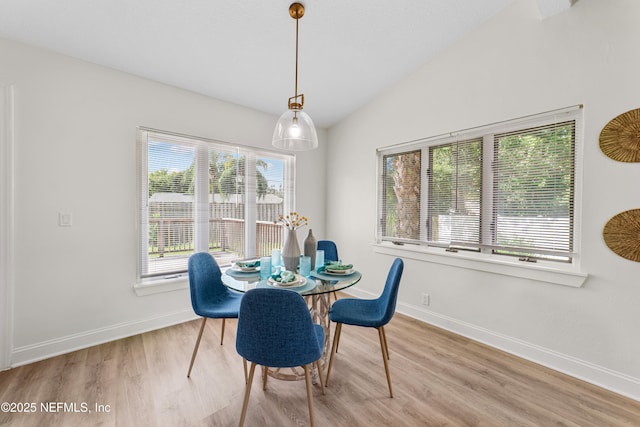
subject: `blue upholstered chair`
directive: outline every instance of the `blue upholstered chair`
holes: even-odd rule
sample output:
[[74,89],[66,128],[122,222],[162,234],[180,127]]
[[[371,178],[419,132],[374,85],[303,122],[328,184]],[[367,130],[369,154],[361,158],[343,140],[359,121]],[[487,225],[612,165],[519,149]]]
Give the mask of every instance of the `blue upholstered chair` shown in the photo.
[[329,378],[333,361],[339,342],[343,324],[376,328],[378,332],[390,396],[393,397],[390,373],[388,364],[389,354],[384,326],[390,321],[395,312],[398,291],[404,264],[402,259],[396,257],[388,273],[384,289],[381,295],[376,299],[369,300],[350,298],[344,298],[337,301],[332,305],[329,314],[330,321],[336,322],[335,336],[333,341],[325,383],[328,387]]
[[[302,366],[305,374],[307,396],[311,425],[314,426],[313,405],[309,369],[311,364],[315,363],[321,378],[320,366],[318,362],[321,356],[324,339],[324,333],[322,327],[313,323],[308,307],[303,298],[296,292],[284,289],[256,288],[245,293],[240,308],[236,339],[236,347],[238,354],[242,356],[246,365],[246,361],[251,362],[247,382],[241,417],[240,426],[244,424],[256,364],[265,367],[281,368]],[[266,374],[263,379],[266,388]],[[324,389],[321,381],[321,388],[324,394]]]
[[325,261],[339,261],[337,247],[334,241],[328,240],[319,240],[317,243],[317,250],[324,250],[324,257]]
[[[334,241],[328,240],[319,240],[317,243],[317,250],[324,250],[324,257],[325,261],[339,261],[337,246]],[[334,299],[337,300],[337,293],[333,291]]]
[[188,261],[188,271],[191,299],[193,309],[196,314],[203,317],[200,329],[193,352],[187,376],[189,377],[193,366],[207,319],[212,318],[222,319],[221,344],[223,344],[225,324],[225,318],[237,318],[243,294],[229,290],[221,281],[221,271],[215,259],[208,252],[201,252],[191,255]]

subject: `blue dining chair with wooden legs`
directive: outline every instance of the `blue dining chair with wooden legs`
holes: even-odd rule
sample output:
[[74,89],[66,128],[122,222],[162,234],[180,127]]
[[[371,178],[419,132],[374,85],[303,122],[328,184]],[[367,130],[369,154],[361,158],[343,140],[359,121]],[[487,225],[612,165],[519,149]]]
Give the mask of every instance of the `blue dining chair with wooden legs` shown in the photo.
[[200,252],[191,255],[188,261],[188,272],[192,307],[196,314],[202,317],[202,322],[193,352],[187,376],[190,376],[206,323],[208,318],[222,319],[221,340],[219,344],[223,345],[225,325],[225,319],[238,317],[241,299],[243,294],[229,290],[221,281],[221,271],[215,259],[207,252]]
[[334,241],[328,240],[319,240],[317,243],[317,250],[324,250],[324,257],[325,261],[338,261],[339,259],[338,255],[337,246]]
[[267,367],[284,368],[300,366],[304,369],[309,413],[311,426],[314,426],[313,401],[310,374],[311,365],[315,364],[319,374],[321,390],[324,394],[319,363],[324,341],[324,332],[321,326],[313,323],[309,309],[302,296],[293,290],[265,288],[258,288],[247,291],[244,296],[240,308],[236,339],[236,348],[239,355],[243,357],[244,363],[251,362],[248,376],[239,427],[244,425],[256,364],[266,369],[263,378],[263,388],[266,388],[266,371]]
[[388,274],[382,294],[376,299],[366,299],[344,298],[334,302],[329,313],[330,320],[336,323],[334,338],[332,345],[325,383],[328,386],[333,360],[338,347],[343,324],[376,328],[378,332],[384,366],[386,374],[390,397],[393,397],[391,380],[388,362],[390,358],[384,326],[390,321],[395,312],[398,290],[402,275],[404,264],[402,259],[396,258],[393,262]]
[[[330,240],[319,240],[317,243],[317,250],[324,250],[324,258],[325,262],[330,261],[339,261],[337,246],[335,242]],[[333,292],[334,300],[338,300],[336,292]]]

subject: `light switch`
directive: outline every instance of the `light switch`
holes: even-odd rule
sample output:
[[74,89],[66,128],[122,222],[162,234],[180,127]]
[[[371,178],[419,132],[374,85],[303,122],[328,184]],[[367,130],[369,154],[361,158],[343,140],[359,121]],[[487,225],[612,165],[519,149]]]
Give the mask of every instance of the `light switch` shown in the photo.
[[72,213],[67,213],[59,212],[59,226],[64,227],[68,227],[72,226]]

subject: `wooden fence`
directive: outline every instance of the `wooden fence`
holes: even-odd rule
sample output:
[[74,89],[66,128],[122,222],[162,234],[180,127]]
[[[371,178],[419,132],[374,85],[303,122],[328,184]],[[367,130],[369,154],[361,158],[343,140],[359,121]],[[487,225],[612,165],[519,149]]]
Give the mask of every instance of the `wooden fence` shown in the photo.
[[[172,254],[178,254],[182,252],[189,252],[194,250],[194,220],[190,218],[149,218],[149,256],[162,257]],[[245,221],[240,219],[228,218],[209,219],[209,250],[217,250],[239,254],[240,258],[244,256],[244,245]],[[256,221],[256,256],[263,256],[270,255],[272,249],[282,247],[282,241],[283,237],[282,226],[269,221]]]

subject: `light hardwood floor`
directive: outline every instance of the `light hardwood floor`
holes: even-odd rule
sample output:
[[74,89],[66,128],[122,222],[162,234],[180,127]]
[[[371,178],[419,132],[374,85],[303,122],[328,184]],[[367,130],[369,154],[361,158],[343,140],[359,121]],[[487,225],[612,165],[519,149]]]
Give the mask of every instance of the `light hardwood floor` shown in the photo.
[[[389,397],[376,329],[344,326],[338,354],[335,359],[329,386],[323,397],[318,385],[314,386],[315,424],[321,426],[625,426],[640,426],[640,403],[401,315],[397,314],[386,328],[389,349],[394,398]],[[0,413],[0,426],[234,426],[238,423],[243,399],[244,379],[242,362],[235,350],[235,321],[228,321],[224,346],[219,345],[220,320],[208,322],[191,377],[185,377],[200,321],[194,321],[112,342],[9,370],[0,373],[0,402],[14,402],[14,406],[35,403],[34,413]],[[245,426],[290,426],[309,425],[304,381],[290,382],[270,379],[265,392],[260,381],[254,381]],[[40,405],[49,402],[63,402],[79,412],[65,412],[64,405],[48,407],[62,412],[46,412]]]

